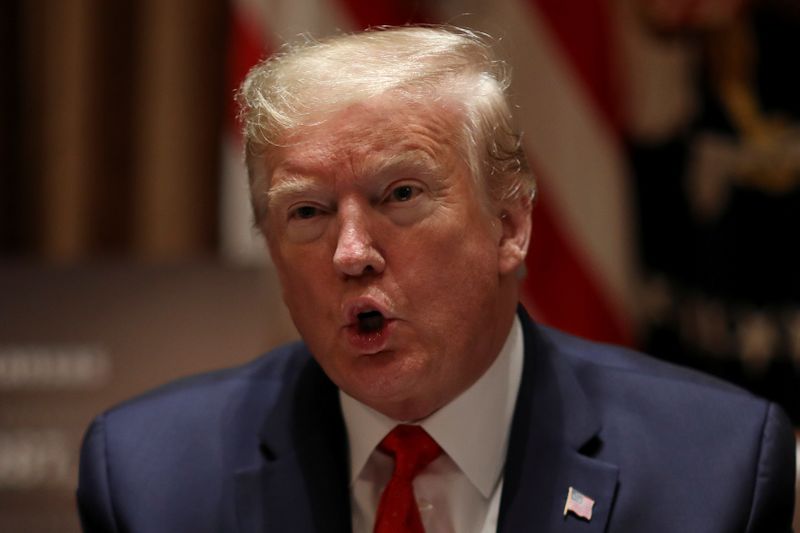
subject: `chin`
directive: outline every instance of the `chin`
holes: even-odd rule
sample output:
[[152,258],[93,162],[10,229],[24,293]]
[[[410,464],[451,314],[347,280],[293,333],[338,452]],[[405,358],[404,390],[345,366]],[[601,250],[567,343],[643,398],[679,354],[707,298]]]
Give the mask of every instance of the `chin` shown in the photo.
[[[339,384],[340,388],[352,397],[378,411],[397,420],[408,420],[420,418],[419,411],[424,411],[423,403],[429,403],[424,393],[425,383],[430,377],[429,365],[422,361],[398,360],[396,355],[388,358],[384,353],[370,356],[361,356],[370,359],[350,370]],[[414,414],[411,418],[404,413]]]

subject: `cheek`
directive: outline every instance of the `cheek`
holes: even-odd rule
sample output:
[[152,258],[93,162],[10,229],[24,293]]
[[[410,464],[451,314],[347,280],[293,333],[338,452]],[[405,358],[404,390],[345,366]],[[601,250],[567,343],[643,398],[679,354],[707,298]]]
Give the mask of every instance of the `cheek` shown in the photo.
[[410,303],[428,315],[462,315],[475,308],[483,309],[483,304],[492,294],[498,282],[497,249],[488,233],[478,228],[462,228],[440,235],[419,239],[404,246],[403,259],[394,264],[396,274],[404,280],[401,284]]
[[290,245],[270,247],[271,256],[279,278],[283,299],[290,311],[294,314],[300,309],[313,311],[315,307],[314,302],[320,302],[325,293],[332,290],[333,284],[326,274],[326,270],[314,250],[306,250]]

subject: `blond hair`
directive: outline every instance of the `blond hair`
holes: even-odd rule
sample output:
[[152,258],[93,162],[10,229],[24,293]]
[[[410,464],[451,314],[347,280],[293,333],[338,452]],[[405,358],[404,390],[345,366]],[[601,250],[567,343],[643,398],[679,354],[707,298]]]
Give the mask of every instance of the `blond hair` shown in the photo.
[[[506,96],[509,80],[507,65],[495,58],[486,36],[455,27],[407,26],[377,28],[366,32],[340,35],[320,41],[309,40],[295,45],[288,45],[279,53],[258,64],[250,71],[238,92],[250,183],[252,194],[270,176],[266,158],[271,147],[279,146],[287,133],[299,126],[321,123],[332,112],[391,91],[414,102],[449,97],[461,106],[463,124],[461,153],[476,182],[485,189],[490,200],[497,202],[522,196],[534,198],[535,183],[521,147],[520,136],[513,128],[511,110]],[[263,214],[254,197],[253,201],[257,223]]]

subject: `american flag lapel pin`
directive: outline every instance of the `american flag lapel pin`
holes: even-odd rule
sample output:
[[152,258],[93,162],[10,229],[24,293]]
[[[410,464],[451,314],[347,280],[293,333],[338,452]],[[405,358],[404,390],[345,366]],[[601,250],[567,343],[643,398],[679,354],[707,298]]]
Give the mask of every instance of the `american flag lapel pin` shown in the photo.
[[595,501],[574,488],[570,486],[569,488],[563,513],[565,517],[570,512],[581,518],[590,521],[592,517],[592,513]]

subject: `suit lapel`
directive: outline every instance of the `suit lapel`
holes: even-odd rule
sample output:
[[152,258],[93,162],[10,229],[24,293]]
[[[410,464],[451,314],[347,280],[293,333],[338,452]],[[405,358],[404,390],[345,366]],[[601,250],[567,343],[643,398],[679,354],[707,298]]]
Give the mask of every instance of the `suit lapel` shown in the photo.
[[[602,443],[599,435],[600,423],[573,371],[563,357],[555,356],[557,349],[521,311],[526,353],[521,385],[513,421],[505,471],[498,532],[603,532],[613,507],[618,475],[618,467],[592,458],[593,453]],[[595,501],[590,520],[577,517],[574,513],[563,514],[570,486]]]
[[235,490],[239,528],[242,533],[254,533],[291,531],[301,533],[321,532],[342,533],[350,531],[350,509],[347,467],[346,436],[336,389],[314,361],[310,360],[299,374],[296,382],[286,387],[261,432],[261,457],[257,464],[237,471],[235,475]]

